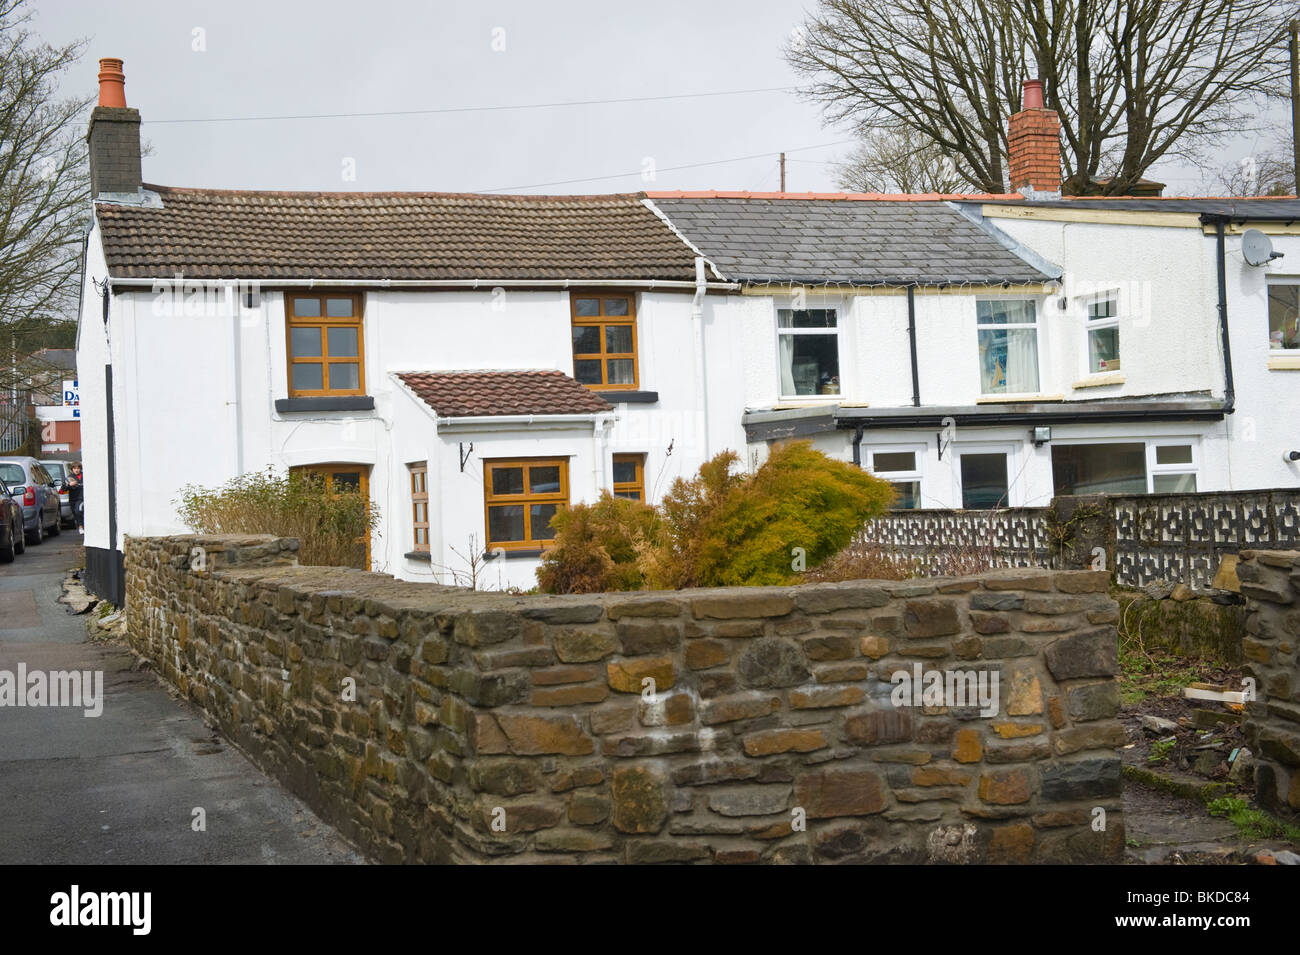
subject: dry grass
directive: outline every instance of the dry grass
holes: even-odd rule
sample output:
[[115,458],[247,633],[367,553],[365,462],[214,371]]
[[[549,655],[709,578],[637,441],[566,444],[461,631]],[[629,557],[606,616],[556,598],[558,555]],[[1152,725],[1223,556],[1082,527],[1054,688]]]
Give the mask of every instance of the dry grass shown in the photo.
[[322,476],[295,473],[285,477],[269,471],[245,474],[215,489],[186,486],[177,505],[182,521],[198,534],[267,534],[300,540],[299,561],[303,564],[321,566],[345,566],[369,569],[366,565],[366,545],[371,531],[378,521],[378,513],[358,491],[329,487]]
[[841,552],[808,572],[807,580],[818,582],[830,582],[865,579],[901,580],[928,577],[953,577],[975,575],[1005,566],[1000,562],[992,545],[968,545],[952,548],[937,548],[921,556],[889,548],[859,537]]

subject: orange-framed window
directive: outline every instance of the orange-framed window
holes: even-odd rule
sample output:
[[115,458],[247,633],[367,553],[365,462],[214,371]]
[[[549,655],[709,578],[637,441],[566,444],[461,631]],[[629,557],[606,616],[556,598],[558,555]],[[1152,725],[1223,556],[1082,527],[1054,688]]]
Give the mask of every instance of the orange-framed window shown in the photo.
[[564,458],[526,458],[510,460],[499,459],[484,461],[485,513],[487,549],[534,549],[552,541],[554,536],[549,526],[552,517],[569,503],[568,460]]
[[426,553],[430,552],[428,507],[429,503],[427,480],[427,462],[420,462],[409,465],[411,488],[413,532],[413,552]]
[[[290,472],[321,476],[325,480],[327,488],[332,491],[336,489],[359,492],[369,508],[369,465],[349,463],[324,463],[320,464],[291,467]],[[357,542],[358,551],[357,556],[361,566],[369,569],[371,556],[369,534],[366,538]]]
[[641,454],[614,454],[613,459],[613,496],[645,502],[644,481],[644,464],[645,456]]
[[630,293],[574,292],[570,295],[571,306],[574,377],[578,382],[596,390],[633,390],[639,387],[635,306],[635,295]]
[[352,395],[365,395],[362,313],[362,298],[360,294],[338,293],[311,294],[285,293],[289,394],[294,397]]

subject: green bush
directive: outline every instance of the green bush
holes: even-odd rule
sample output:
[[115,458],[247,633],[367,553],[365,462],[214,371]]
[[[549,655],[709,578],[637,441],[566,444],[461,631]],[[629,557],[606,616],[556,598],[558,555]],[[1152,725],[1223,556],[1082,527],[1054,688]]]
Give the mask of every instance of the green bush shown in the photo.
[[182,521],[194,532],[204,534],[263,534],[296,538],[300,541],[299,560],[303,564],[323,566],[347,566],[367,569],[367,542],[378,521],[378,513],[358,490],[330,486],[323,476],[296,471],[282,477],[269,469],[265,472],[251,472],[240,476],[213,490],[189,485],[182,489],[178,509]]
[[552,593],[582,593],[635,590],[644,587],[644,578],[637,562],[637,545],[644,541],[657,539],[661,519],[655,509],[638,501],[614,497],[605,491],[595,504],[580,504],[558,511],[549,525],[555,533],[554,543],[545,551],[537,574],[540,590]]
[[869,519],[885,512],[894,499],[893,487],[853,464],[829,458],[803,440],[773,446],[765,463],[751,476],[744,476],[718,498],[718,505],[706,515],[699,528],[700,541],[693,575],[697,586],[774,585],[795,580],[795,548],[801,548],[803,568],[813,568],[841,551]]
[[[541,589],[552,592],[588,592],[623,589],[675,589],[700,586],[787,584],[797,578],[799,569],[811,568],[841,551],[867,520],[884,512],[893,500],[893,487],[854,465],[828,458],[804,440],[774,446],[767,460],[753,475],[737,471],[738,455],[727,450],[704,464],[694,479],[676,479],[659,508],[611,506],[606,497],[591,507],[580,505],[556,516],[557,544],[545,553],[539,575]],[[796,569],[797,548],[802,551],[802,566]]]

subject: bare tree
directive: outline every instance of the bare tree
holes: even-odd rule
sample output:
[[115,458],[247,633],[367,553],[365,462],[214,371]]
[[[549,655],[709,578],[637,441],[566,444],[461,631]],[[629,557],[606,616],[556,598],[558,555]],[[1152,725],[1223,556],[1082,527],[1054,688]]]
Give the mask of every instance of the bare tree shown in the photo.
[[1289,127],[1281,134],[1263,143],[1251,154],[1229,164],[1214,168],[1205,180],[1202,188],[1207,194],[1245,197],[1258,196],[1294,196],[1295,168]]
[[958,173],[954,162],[937,143],[926,138],[910,127],[900,126],[891,128],[878,127],[865,132],[845,163],[837,171],[836,182],[843,189],[855,192],[952,193],[970,191],[969,178]]
[[[57,49],[36,39],[29,30],[31,15],[24,7],[24,0],[0,0],[0,357],[4,358],[0,378],[4,392],[18,385],[12,378],[17,355],[37,331],[75,311],[84,236],[90,212],[88,171],[82,122],[89,98],[60,98],[57,81],[84,53],[84,40]],[[18,378],[28,378],[31,368],[18,370]]]
[[958,172],[976,189],[1001,193],[1006,187],[1006,120],[1019,109],[1024,79],[1042,78],[1047,105],[1062,115],[1063,191],[1072,194],[1126,193],[1154,163],[1167,158],[1201,156],[1243,125],[1269,96],[1281,95],[1287,74],[1284,24],[1297,13],[1297,4],[1258,0],[820,0],[815,11],[795,33],[788,51],[789,62],[808,80],[807,94],[822,105],[830,122],[908,127],[952,157]]

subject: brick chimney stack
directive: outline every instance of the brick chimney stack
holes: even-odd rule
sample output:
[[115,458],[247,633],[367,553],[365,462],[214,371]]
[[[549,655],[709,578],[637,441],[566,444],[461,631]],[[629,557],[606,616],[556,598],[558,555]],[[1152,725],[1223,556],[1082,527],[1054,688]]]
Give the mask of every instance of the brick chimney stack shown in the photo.
[[1044,106],[1043,86],[1041,80],[1025,80],[1023,90],[1023,109],[1010,117],[1008,124],[1008,157],[1010,188],[1032,198],[1036,195],[1059,197],[1062,179],[1060,160],[1060,120],[1057,112]]
[[98,105],[92,110],[87,137],[89,152],[92,198],[110,194],[122,197],[139,195],[142,183],[139,111],[127,107],[124,92],[125,79],[122,59],[104,58],[100,60]]

